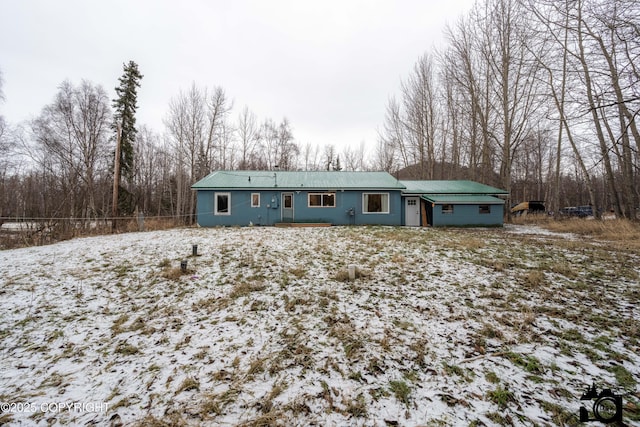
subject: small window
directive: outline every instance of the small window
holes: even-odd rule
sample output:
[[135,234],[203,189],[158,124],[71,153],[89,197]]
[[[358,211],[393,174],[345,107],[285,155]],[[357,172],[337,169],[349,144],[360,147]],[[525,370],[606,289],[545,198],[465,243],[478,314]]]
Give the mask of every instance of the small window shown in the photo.
[[417,201],[414,199],[408,199],[407,202],[407,206],[415,206],[417,205]]
[[308,193],[308,207],[335,207],[335,193]]
[[445,214],[453,214],[454,212],[454,205],[450,204],[443,204],[442,207],[442,213]]
[[231,215],[230,202],[230,193],[215,193],[214,212],[215,215]]
[[479,205],[479,213],[482,214],[490,214],[490,205]]
[[260,207],[260,193],[252,193],[251,196],[251,207]]
[[286,209],[292,209],[293,207],[293,195],[291,194],[284,194],[283,197],[283,207]]
[[363,193],[363,213],[380,213],[389,214],[389,193]]

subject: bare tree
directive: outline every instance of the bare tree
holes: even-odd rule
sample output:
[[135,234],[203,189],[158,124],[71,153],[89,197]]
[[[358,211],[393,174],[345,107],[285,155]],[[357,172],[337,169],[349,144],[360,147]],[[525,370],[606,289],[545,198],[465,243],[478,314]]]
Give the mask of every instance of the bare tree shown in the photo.
[[365,158],[365,143],[363,140],[355,149],[350,146],[343,147],[342,151],[339,155],[342,160],[341,164],[344,170],[351,171],[363,171],[367,169],[367,166]]
[[172,142],[176,159],[176,216],[186,216],[189,223],[193,223],[196,207],[195,193],[190,191],[190,185],[217,169],[231,168],[233,130],[228,122],[228,116],[232,107],[223,89],[217,86],[213,91],[198,88],[194,82],[188,92],[181,92],[170,101],[168,117],[164,120]]
[[439,111],[436,90],[434,63],[432,57],[424,54],[415,64],[413,72],[402,86],[404,114],[402,121],[408,141],[407,154],[411,163],[419,165],[419,173],[417,179],[434,179],[437,125],[439,121]]
[[237,131],[239,146],[239,162],[238,167],[242,170],[262,169],[262,164],[259,153],[261,138],[255,114],[251,112],[246,105],[238,117]]
[[277,129],[276,137],[279,155],[279,159],[278,163],[281,170],[295,170],[297,166],[298,157],[300,153],[300,149],[294,139],[293,133],[289,122],[287,118],[284,118]]
[[379,135],[379,143],[377,149],[377,162],[379,167],[386,165],[382,170],[387,170],[386,167],[395,168],[397,162],[399,167],[407,167],[411,165],[412,161],[409,150],[409,142],[406,133],[406,127],[404,124],[401,108],[394,96],[388,100],[385,114],[385,118],[383,131]]
[[335,145],[331,144],[326,144],[324,147],[324,153],[323,155],[324,165],[323,169],[328,171],[332,170],[332,168],[335,162],[336,154],[336,150]]
[[32,122],[32,129],[39,154],[40,166],[48,173],[56,177],[63,192],[60,208],[62,212],[70,217],[81,218],[92,218],[96,217],[95,188],[96,174],[103,172],[107,164],[107,145],[111,112],[107,95],[102,87],[96,86],[85,80],[77,88],[68,81],[62,83],[53,103],[45,107],[38,118]]
[[395,156],[395,141],[386,137],[385,135],[379,135],[378,142],[376,147],[375,154],[373,161],[373,168],[376,170],[385,171],[391,173],[395,172],[398,168]]
[[320,152],[320,146],[316,145],[312,145],[310,142],[304,145],[302,152],[302,158],[304,162],[302,166],[303,170],[309,171],[313,171],[322,170],[323,168],[320,164],[319,158]]
[[206,105],[205,110],[206,130],[204,136],[204,140],[200,143],[198,151],[197,172],[193,178],[199,179],[205,176],[215,169],[226,169],[230,168],[229,159],[231,155],[230,151],[233,133],[228,122],[228,116],[232,108],[232,104],[228,99],[224,90],[220,87],[216,87],[210,92],[206,89],[201,91],[203,99]]
[[445,74],[448,80],[452,80],[458,94],[454,99],[448,98],[448,102],[455,101],[460,112],[467,120],[458,122],[460,131],[460,147],[461,153],[465,153],[466,161],[470,170],[470,178],[484,182],[489,182],[494,168],[492,136],[493,122],[493,111],[490,107],[492,99],[490,95],[491,73],[487,58],[482,52],[483,46],[489,42],[485,28],[490,24],[486,22],[487,7],[483,8],[481,4],[476,4],[468,16],[459,20],[454,28],[447,28],[446,35],[451,47],[445,52],[441,61],[447,70]]
[[187,184],[190,176],[190,170],[187,162],[189,158],[188,141],[190,137],[190,121],[191,123],[195,120],[189,116],[193,113],[189,106],[189,98],[182,91],[176,97],[172,98],[169,104],[169,111],[167,116],[164,121],[167,131],[172,154],[173,152],[174,176],[175,188],[172,192],[171,199],[175,199],[175,203],[173,203],[173,213],[176,218],[182,218],[185,212],[185,201],[188,194]]
[[154,213],[158,216],[163,214],[158,203],[159,197],[157,193],[162,190],[162,175],[165,165],[162,164],[162,156],[160,144],[160,137],[148,127],[144,125],[137,131],[134,149],[135,153],[134,162],[134,185],[139,198],[138,202],[138,206],[141,211],[145,213]]
[[[6,150],[5,136],[6,132],[6,125],[5,121],[4,116],[0,115],[0,154],[2,154],[4,150]],[[3,89],[4,81],[1,69],[0,72],[0,103],[4,102],[5,98]]]
[[544,44],[533,45],[529,42],[532,34],[528,29],[527,23],[529,19],[527,12],[516,0],[493,0],[487,2],[488,15],[485,35],[487,42],[483,45],[482,53],[490,67],[491,75],[491,107],[495,114],[497,127],[491,133],[492,138],[501,151],[500,162],[500,175],[503,188],[510,192],[512,184],[511,176],[513,159],[516,152],[525,139],[529,137],[532,131],[531,122],[540,106],[538,78],[540,68],[532,56],[531,50],[544,50]]
[[297,168],[297,163],[300,150],[294,139],[291,127],[288,119],[284,118],[278,126],[272,119],[266,119],[261,126],[260,130],[262,139],[264,146],[264,155],[266,155],[266,166],[268,169],[293,170]]

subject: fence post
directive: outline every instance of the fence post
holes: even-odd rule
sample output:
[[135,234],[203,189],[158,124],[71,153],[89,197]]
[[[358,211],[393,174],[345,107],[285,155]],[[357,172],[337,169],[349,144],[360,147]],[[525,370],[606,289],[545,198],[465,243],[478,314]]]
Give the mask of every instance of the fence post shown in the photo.
[[138,230],[142,232],[143,231],[145,231],[144,224],[144,215],[142,211],[139,211],[137,219],[138,223]]

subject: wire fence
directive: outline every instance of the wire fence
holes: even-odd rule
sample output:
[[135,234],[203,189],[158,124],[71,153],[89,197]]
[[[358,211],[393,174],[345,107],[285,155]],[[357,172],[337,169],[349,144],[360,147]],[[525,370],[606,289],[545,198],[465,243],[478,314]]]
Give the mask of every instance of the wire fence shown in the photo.
[[168,215],[148,215],[139,214],[135,215],[114,217],[109,216],[93,218],[63,217],[48,217],[6,216],[0,217],[0,249],[6,249],[29,246],[36,246],[48,244],[77,237],[118,233],[150,231],[193,225],[195,224],[196,214]]

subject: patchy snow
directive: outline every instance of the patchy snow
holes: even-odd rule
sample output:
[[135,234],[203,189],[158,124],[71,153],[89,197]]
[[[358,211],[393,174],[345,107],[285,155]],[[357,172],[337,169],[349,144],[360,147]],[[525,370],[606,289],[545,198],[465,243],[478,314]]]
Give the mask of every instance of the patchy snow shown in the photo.
[[579,238],[578,236],[572,233],[566,233],[556,232],[537,225],[521,225],[505,224],[504,228],[507,232],[515,234],[521,234],[543,236],[555,237],[559,237],[571,240],[574,240]]
[[[640,338],[638,334],[640,260],[637,254],[606,252],[600,247],[563,247],[561,236],[528,226],[509,226],[504,229],[446,230],[382,227],[184,229],[83,238],[48,246],[0,251],[0,425],[140,424],[160,419],[191,425],[405,425],[557,425],[577,422],[580,395],[592,381],[624,394],[627,401],[638,403],[637,384],[640,380]],[[344,280],[348,264],[356,264],[360,274],[355,281]],[[630,409],[624,421],[640,426],[640,415]],[[537,243],[520,236],[544,233],[550,239]],[[180,261],[188,260],[188,274],[179,274]],[[195,243],[200,256],[189,256]],[[507,391],[505,401],[500,400],[499,390]]]

